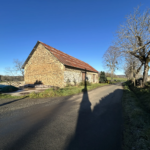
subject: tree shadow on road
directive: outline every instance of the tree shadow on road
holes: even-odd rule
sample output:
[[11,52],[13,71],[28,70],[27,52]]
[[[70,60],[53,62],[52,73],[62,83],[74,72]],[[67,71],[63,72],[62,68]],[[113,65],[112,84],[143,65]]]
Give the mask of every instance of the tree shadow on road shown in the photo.
[[85,83],[85,87],[84,87],[82,100],[80,104],[79,112],[74,136],[71,139],[65,150],[119,150],[121,149],[121,145],[122,125],[122,113],[121,115],[122,109],[121,102],[122,90],[117,89],[112,93],[103,98],[94,106],[93,111],[92,111],[91,107],[91,103],[89,99],[86,82]]
[[25,96],[25,97],[18,99],[7,102],[0,104],[0,106],[3,106],[14,102],[22,100],[28,97],[29,96]]

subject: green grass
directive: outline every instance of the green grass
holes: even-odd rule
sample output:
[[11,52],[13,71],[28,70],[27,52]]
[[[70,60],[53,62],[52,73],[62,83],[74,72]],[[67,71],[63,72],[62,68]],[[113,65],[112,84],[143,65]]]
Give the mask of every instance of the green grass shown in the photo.
[[[30,93],[29,95],[25,95],[28,96],[30,97],[28,98],[40,98],[53,97],[66,96],[76,94],[78,94],[82,92],[84,88],[84,86],[70,86],[68,87],[63,88],[56,90],[52,89],[48,89],[44,91],[39,93],[34,93],[36,92]],[[21,98],[26,97],[24,96],[12,96],[8,94],[0,94],[0,99],[10,99],[17,98]],[[90,85],[92,86],[87,86],[87,90],[91,90],[101,86],[108,85],[107,83],[97,83],[95,84]]]
[[[115,79],[121,81],[127,81],[127,78],[113,78],[113,81]],[[111,77],[107,77],[107,80],[111,80]]]
[[24,96],[12,96],[8,94],[0,94],[0,99],[8,99],[21,98],[26,97]]
[[118,80],[116,81],[111,81],[111,83],[115,83],[124,82],[126,81]]
[[[125,82],[123,85],[124,89],[124,93],[122,102],[123,108],[124,127],[123,134],[123,140],[122,149],[125,150],[149,150],[150,148],[150,113],[148,110],[149,107],[150,109],[150,105],[147,106],[145,105],[150,103],[150,101],[149,97],[146,96],[142,97],[143,92],[145,92],[149,94],[145,89],[138,89],[138,88],[130,90],[133,88],[129,82]],[[132,91],[135,90],[134,92]],[[138,96],[137,94],[138,92]]]
[[[48,89],[44,91],[39,93],[35,93],[35,92],[29,94],[29,97],[32,98],[40,98],[53,97],[66,96],[71,95],[78,94],[82,92],[84,88],[84,86],[76,86],[78,87],[74,86],[69,86],[71,87],[67,87],[60,89],[56,90],[50,89]],[[87,86],[87,90],[91,90],[101,86],[107,85],[109,84],[103,83],[101,84],[97,83],[95,84],[90,85],[92,86]]]
[[143,109],[149,113],[150,113],[150,82],[147,82],[145,87],[143,88],[135,87],[130,83],[131,84],[128,83],[130,88],[135,94],[138,98],[141,106]]

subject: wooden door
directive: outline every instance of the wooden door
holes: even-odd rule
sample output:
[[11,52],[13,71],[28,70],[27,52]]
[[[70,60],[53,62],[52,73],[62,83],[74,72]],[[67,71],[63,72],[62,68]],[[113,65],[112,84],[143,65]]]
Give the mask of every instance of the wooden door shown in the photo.
[[82,72],[82,81],[85,81],[85,72]]

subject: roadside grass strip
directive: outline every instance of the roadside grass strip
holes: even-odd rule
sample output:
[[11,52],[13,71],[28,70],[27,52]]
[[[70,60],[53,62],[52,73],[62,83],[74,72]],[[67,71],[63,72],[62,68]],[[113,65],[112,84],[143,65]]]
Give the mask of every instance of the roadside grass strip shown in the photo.
[[10,99],[19,98],[23,98],[27,96],[12,96],[8,94],[1,94],[0,92],[0,100],[3,99]]
[[[125,82],[124,84],[123,82],[124,91],[122,104],[123,108],[123,116],[124,120],[123,131],[123,138],[122,149],[125,150],[150,150],[150,108],[149,102],[150,104],[150,98],[146,97],[148,96],[143,96],[142,98],[142,94],[144,91],[141,94],[140,92],[142,89],[138,91],[138,90],[135,92],[139,92],[137,96],[129,87],[129,82]],[[139,96],[139,95],[141,95],[140,99]],[[147,111],[148,109],[149,107],[149,111]],[[147,106],[145,105],[148,104]]]
[[[54,97],[67,96],[81,93],[83,92],[84,86],[68,86],[68,87],[57,89],[58,90],[51,88],[52,89],[48,89],[42,92],[36,93],[37,92],[33,92],[27,95],[23,96],[12,96],[8,94],[0,94],[0,99],[8,99],[19,98],[23,98],[28,96],[30,98],[41,98]],[[108,85],[110,84],[104,83],[97,83],[93,84],[89,85],[91,86],[87,86],[87,90],[91,90],[102,86]]]
[[[35,93],[35,92],[29,94],[29,97],[32,98],[40,98],[53,97],[66,96],[71,95],[78,94],[82,92],[83,92],[84,86],[71,86],[63,88],[56,90],[52,89],[48,89],[44,91],[39,93]],[[87,86],[87,90],[91,90],[101,86],[108,85],[107,83],[102,83],[104,84],[95,83],[97,84],[92,84],[91,86]]]

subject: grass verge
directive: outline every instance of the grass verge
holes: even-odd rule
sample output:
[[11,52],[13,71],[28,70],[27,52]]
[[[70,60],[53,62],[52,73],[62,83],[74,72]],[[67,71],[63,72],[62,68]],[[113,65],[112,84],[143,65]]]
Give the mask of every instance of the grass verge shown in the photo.
[[[148,106],[144,105],[147,104],[149,100],[150,103],[150,99],[149,99],[144,96],[145,99],[143,99],[142,95],[143,93],[144,92],[143,90],[141,91],[140,89],[135,93],[131,90],[131,86],[129,82],[125,82],[123,85],[124,89],[123,102],[122,100],[123,108],[124,126],[123,136],[123,140],[122,149],[125,150],[149,150],[150,148],[150,112],[146,110],[148,109],[146,108],[150,106],[150,105]],[[137,95],[140,95],[141,95],[140,99],[139,96]],[[137,92],[139,94],[136,95]]]
[[3,99],[10,99],[19,98],[23,98],[27,96],[12,96],[8,94],[1,94],[0,92],[0,100]]
[[[6,99],[21,98],[28,96],[30,97],[28,98],[41,98],[54,97],[65,96],[77,94],[81,93],[84,88],[84,86],[71,86],[63,88],[57,90],[51,89],[53,88],[49,89],[48,89],[42,92],[38,93],[33,92],[28,95],[24,96],[13,96],[6,94],[0,94],[0,99]],[[101,86],[108,85],[107,83],[96,83],[94,84],[90,85],[92,86],[87,86],[87,90],[91,90]]]
[[[70,86],[68,87],[63,88],[56,90],[52,89],[48,89],[44,91],[39,93],[35,93],[35,92],[29,94],[29,97],[32,98],[39,98],[54,97],[65,96],[77,94],[81,93],[84,88],[84,86]],[[101,86],[108,85],[107,83],[100,83],[102,84],[97,83],[95,84],[90,85],[92,86],[87,86],[87,90],[91,90]]]
[[[127,80],[127,78],[113,78],[113,80],[118,80],[118,82],[128,81]],[[111,77],[107,77],[107,80],[111,80]]]

